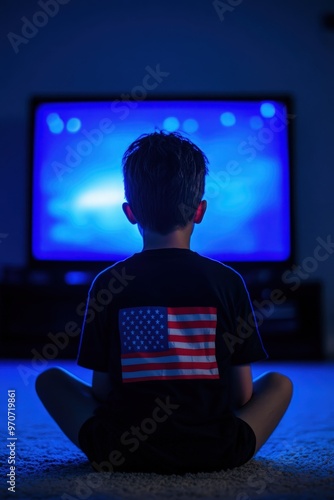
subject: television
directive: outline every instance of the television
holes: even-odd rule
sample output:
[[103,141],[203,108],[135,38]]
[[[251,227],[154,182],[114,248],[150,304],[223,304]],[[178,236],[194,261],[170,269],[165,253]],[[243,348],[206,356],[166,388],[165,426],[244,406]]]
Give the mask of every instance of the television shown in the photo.
[[72,266],[106,264],[121,260],[142,249],[142,241],[137,227],[128,222],[122,210],[122,204],[125,200],[121,162],[123,154],[130,143],[141,135],[159,130],[180,132],[201,148],[209,159],[209,173],[206,179],[205,198],[208,202],[207,212],[202,223],[195,226],[191,248],[206,256],[229,264],[240,263],[268,265],[285,264],[291,261],[293,249],[292,233],[291,144],[291,101],[288,96],[171,96],[167,97],[155,96],[141,100],[125,99],[116,96],[98,97],[41,97],[32,99],[32,126],[30,240],[30,257],[32,265],[45,265],[55,263]]

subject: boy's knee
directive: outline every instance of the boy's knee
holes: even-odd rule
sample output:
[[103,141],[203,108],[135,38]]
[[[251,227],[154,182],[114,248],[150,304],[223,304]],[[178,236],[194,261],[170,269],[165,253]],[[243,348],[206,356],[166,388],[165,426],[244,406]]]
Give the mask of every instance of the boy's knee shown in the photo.
[[293,391],[293,384],[290,378],[285,375],[278,372],[271,372],[267,374],[271,384],[280,392],[286,396],[287,398],[291,399]]
[[55,379],[59,379],[60,375],[61,377],[63,373],[63,371],[61,368],[53,367],[44,371],[37,376],[35,383],[35,388],[38,395],[39,395],[46,389],[50,390],[50,386]]

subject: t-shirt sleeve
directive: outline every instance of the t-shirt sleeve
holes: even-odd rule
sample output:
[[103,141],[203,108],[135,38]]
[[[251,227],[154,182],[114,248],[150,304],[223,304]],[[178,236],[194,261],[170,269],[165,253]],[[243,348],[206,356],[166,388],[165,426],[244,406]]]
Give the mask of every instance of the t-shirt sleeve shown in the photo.
[[231,345],[232,346],[231,365],[237,365],[248,364],[257,361],[266,360],[268,356],[262,342],[253,308],[250,299],[249,294],[244,281],[240,276],[241,281],[238,293],[238,300],[236,308],[236,320],[235,331],[233,335]]
[[81,334],[79,349],[77,359],[77,364],[90,369],[103,372],[108,372],[108,355],[109,351],[108,344],[108,340],[106,334],[106,330],[103,326],[103,321],[104,315],[100,305],[94,309],[95,297],[99,287],[94,281],[89,291],[84,319]]

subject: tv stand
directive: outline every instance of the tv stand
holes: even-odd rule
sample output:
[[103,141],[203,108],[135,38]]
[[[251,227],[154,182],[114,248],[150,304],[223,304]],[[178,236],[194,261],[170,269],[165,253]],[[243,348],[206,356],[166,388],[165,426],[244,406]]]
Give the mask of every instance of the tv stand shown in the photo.
[[[56,271],[7,268],[0,287],[0,340],[3,347],[3,354],[7,356],[32,358],[37,352],[43,356],[43,349],[50,357],[72,358],[76,356],[85,305],[90,284],[97,272],[89,271],[81,271],[71,275],[71,271]],[[321,297],[322,289],[320,282],[304,280],[296,289],[292,289],[290,284],[284,284],[279,273],[268,272],[264,269],[262,273],[243,274],[248,287],[264,344],[271,359],[293,360],[322,359],[323,353]],[[58,333],[64,333],[67,325],[70,333],[67,333],[68,342],[56,348],[52,346]]]

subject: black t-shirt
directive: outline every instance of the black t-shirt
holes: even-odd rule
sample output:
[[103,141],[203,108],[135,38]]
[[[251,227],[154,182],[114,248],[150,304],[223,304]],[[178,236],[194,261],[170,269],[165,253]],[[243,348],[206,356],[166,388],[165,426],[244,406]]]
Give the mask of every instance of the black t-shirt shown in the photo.
[[[106,269],[95,278],[89,293],[77,364],[90,369],[110,373],[111,389],[108,403],[101,405],[101,411],[121,434],[137,425],[142,426],[145,418],[150,446],[163,449],[163,443],[178,442],[180,460],[191,460],[200,448],[205,453],[221,454],[236,437],[230,379],[232,365],[242,365],[267,358],[258,331],[248,293],[242,277],[230,267],[202,256],[188,249],[171,248],[143,251]],[[132,432],[123,439],[131,441]],[[149,420],[155,429],[150,433]]]

